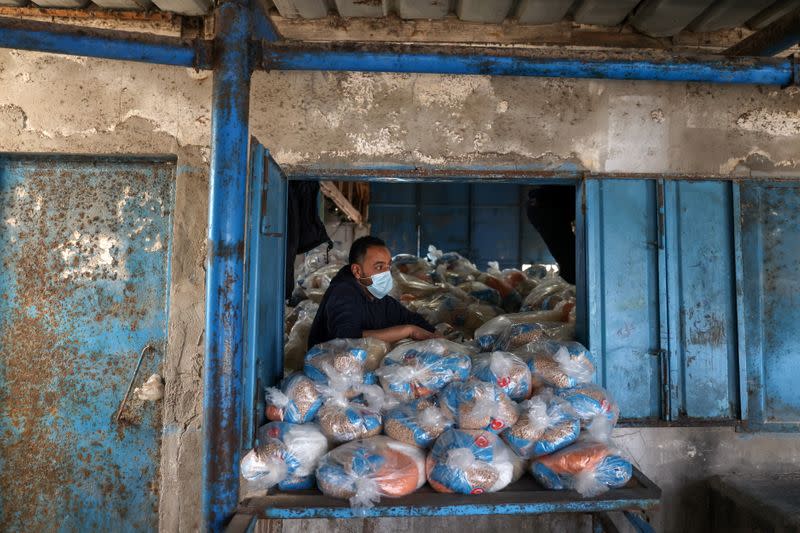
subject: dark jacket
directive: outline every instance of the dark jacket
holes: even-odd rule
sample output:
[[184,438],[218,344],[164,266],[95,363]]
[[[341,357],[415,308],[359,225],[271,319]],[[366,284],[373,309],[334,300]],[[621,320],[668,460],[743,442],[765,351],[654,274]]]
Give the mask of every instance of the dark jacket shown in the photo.
[[400,302],[388,295],[381,299],[371,298],[352,273],[349,264],[341,269],[333,279],[323,297],[312,325],[309,336],[308,347],[336,338],[361,338],[364,330],[377,330],[399,325],[413,324],[432,332],[434,328],[422,316],[407,309]]

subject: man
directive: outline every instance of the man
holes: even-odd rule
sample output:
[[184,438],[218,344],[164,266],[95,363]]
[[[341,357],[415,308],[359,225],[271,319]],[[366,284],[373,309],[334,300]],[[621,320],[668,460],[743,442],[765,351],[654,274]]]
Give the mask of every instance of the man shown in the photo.
[[370,235],[358,239],[352,244],[349,254],[349,264],[341,269],[332,280],[322,299],[310,331],[308,347],[336,338],[353,338],[372,337],[390,343],[404,339],[425,340],[435,337],[434,328],[420,315],[410,311],[395,299],[388,295],[393,285],[390,269],[391,265],[391,255],[384,241]]
[[576,240],[574,230],[574,224],[576,212],[575,191],[574,187],[558,185],[546,185],[532,188],[529,192],[527,211],[528,219],[541,236],[550,253],[558,264],[559,268],[559,275],[570,284],[575,284],[576,272]]

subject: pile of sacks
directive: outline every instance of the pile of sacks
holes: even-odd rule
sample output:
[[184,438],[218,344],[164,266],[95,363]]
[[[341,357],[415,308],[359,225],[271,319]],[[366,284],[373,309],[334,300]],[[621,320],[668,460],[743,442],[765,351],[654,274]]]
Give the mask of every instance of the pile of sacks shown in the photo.
[[292,490],[316,487],[328,496],[349,500],[354,509],[365,509],[381,499],[409,495],[427,483],[438,492],[472,494],[500,491],[527,473],[549,490],[573,489],[588,497],[629,482],[632,466],[610,443],[610,433],[619,416],[617,405],[604,389],[591,383],[595,372],[595,360],[585,347],[569,339],[572,325],[562,310],[541,310],[504,316],[484,325],[474,341],[454,342],[443,338],[401,343],[389,350],[387,344],[371,339],[339,339],[315,346],[305,354],[303,371],[289,374],[278,387],[266,390],[266,417],[271,421],[258,431],[258,445],[242,459],[242,476],[261,487]]
[[[555,270],[549,270],[543,265],[535,265],[523,271],[516,269],[500,269],[496,262],[490,262],[485,272],[456,252],[443,252],[430,245],[428,254],[425,258],[404,254],[393,257],[392,273],[394,285],[391,295],[405,304],[408,308],[421,314],[446,338],[459,342],[472,340],[486,323],[497,324],[492,319],[524,313],[522,320],[536,322],[549,321],[574,322],[575,288],[560,278]],[[340,251],[321,248],[307,254],[304,263],[298,270],[297,283],[291,299],[293,306],[287,309],[285,336],[285,368],[289,371],[301,371],[310,329],[320,301],[332,278],[347,262],[346,254]],[[569,339],[575,333],[567,328],[562,336]],[[548,312],[533,317],[525,312]]]

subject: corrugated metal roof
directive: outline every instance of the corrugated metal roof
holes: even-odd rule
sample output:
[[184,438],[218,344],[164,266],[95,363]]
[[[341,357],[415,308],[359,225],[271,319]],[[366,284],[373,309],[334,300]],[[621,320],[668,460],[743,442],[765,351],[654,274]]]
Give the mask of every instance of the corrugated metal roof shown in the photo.
[[[742,28],[759,29],[800,6],[800,0],[262,0],[278,20],[314,22],[334,28],[349,20],[373,20],[378,23],[423,21],[488,24],[532,28],[568,22],[586,27],[618,29],[658,38]],[[215,0],[0,0],[0,6],[71,9],[78,11],[95,11],[99,8],[151,13],[159,11],[189,16],[202,16],[210,14]]]
[[654,36],[673,36],[683,31],[708,32],[743,27],[758,29],[791,10],[800,7],[800,0],[486,0],[274,0],[274,4],[281,17],[315,19],[330,17],[359,17],[378,18],[394,15],[406,20],[430,19],[434,20],[455,17],[466,22],[497,24],[507,20],[530,25],[550,24],[568,20],[583,24],[615,27],[627,22],[643,33]]

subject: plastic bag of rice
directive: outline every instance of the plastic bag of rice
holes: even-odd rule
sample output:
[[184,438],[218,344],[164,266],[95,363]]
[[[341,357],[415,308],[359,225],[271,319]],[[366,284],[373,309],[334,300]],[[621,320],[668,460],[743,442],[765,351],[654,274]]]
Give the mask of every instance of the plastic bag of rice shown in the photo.
[[426,461],[427,478],[432,488],[438,492],[468,494],[481,494],[485,492],[495,492],[501,490],[514,481],[519,479],[524,471],[524,460],[516,455],[493,433],[480,430],[449,429],[438,438],[428,455]]
[[412,493],[425,484],[425,454],[420,448],[396,441],[386,436],[376,436],[370,438],[353,441],[336,448],[322,458],[316,472],[318,488],[326,495],[348,500],[354,509],[363,509],[371,507],[383,497],[401,497]]
[[482,429],[497,433],[517,422],[518,418],[518,406],[496,384],[471,379],[466,382],[456,382],[449,385],[439,395],[440,406],[445,413],[451,415],[459,428],[470,429]]
[[399,441],[428,449],[443,432],[453,426],[454,420],[440,408],[434,397],[418,399],[408,403],[400,405],[386,412],[384,416],[384,430],[385,434]]
[[381,366],[376,372],[385,391],[390,395],[402,401],[431,396],[453,381],[462,381],[468,378],[471,367],[470,348],[444,339],[432,339],[430,340],[402,344],[386,355]]
[[520,401],[530,396],[532,384],[530,370],[527,364],[519,357],[509,352],[494,351],[496,352],[478,354],[473,358],[471,375],[478,380],[490,383],[494,383],[499,387],[514,401]]
[[511,427],[504,430],[501,436],[514,452],[526,459],[551,454],[575,442],[580,434],[580,420],[568,402],[554,395],[550,389],[520,404],[520,416],[517,422]]

